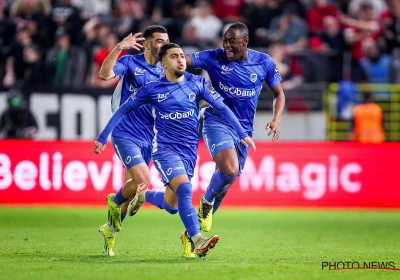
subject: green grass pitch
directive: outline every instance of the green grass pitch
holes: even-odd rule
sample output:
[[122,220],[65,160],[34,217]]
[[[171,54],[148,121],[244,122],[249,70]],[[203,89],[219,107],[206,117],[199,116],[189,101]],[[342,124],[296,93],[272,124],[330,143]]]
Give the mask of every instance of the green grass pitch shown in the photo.
[[86,279],[130,279],[134,280],[161,279],[199,279],[203,280],[224,279],[400,279],[400,270],[322,270],[322,261],[336,262],[345,261],[370,262],[394,262],[396,268],[400,268],[400,212],[392,211],[333,211],[283,210],[221,210],[214,217],[213,230],[205,235],[217,234],[221,237],[219,244],[203,259],[185,259],[180,257],[182,250],[179,237],[183,229],[178,215],[172,216],[163,211],[146,208],[139,211],[135,217],[127,217],[123,224],[122,230],[116,237],[116,257],[109,257],[102,254],[102,240],[98,232],[99,225],[105,223],[107,215],[106,209],[58,208],[13,208],[1,207],[0,212],[0,279]]

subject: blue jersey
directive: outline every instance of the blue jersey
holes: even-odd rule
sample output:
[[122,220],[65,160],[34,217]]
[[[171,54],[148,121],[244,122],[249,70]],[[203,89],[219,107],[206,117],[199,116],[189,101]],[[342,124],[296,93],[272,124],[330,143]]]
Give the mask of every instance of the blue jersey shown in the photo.
[[[120,76],[120,80],[114,92],[112,100],[112,112],[114,113],[131,95],[136,93],[138,89],[148,82],[159,79],[162,77],[164,71],[160,64],[154,65],[147,64],[143,54],[133,56],[131,55],[126,55],[120,58],[114,66],[113,69],[115,74]],[[113,130],[112,135],[119,137],[127,137],[137,142],[150,144],[154,136],[153,128],[154,122],[151,112],[151,105],[146,105],[141,108],[132,112]]]
[[155,136],[153,140],[153,154],[162,149],[167,149],[177,154],[183,159],[195,160],[197,157],[199,116],[201,101],[204,100],[210,104],[215,115],[224,116],[242,139],[248,136],[246,132],[232,112],[224,103],[220,95],[212,89],[210,91],[211,86],[205,81],[204,77],[196,76],[185,72],[184,79],[180,82],[170,82],[165,76],[157,81],[150,82],[141,88],[122,105],[112,117],[97,140],[105,145],[108,135],[116,124],[120,121],[123,116],[145,104],[150,103],[152,106],[152,112],[155,122],[154,126]]
[[[282,80],[278,70],[272,58],[266,54],[248,49],[248,59],[244,61],[229,61],[226,57],[225,53],[223,49],[218,49],[214,50],[208,50],[190,54],[191,61],[194,67],[203,69],[208,72],[212,85],[219,94],[224,98],[224,102],[234,113],[250,136],[252,135],[254,119],[258,100],[264,80],[270,88],[275,87]],[[214,114],[213,110],[206,109],[204,117],[206,122],[214,122],[230,125],[224,117]]]

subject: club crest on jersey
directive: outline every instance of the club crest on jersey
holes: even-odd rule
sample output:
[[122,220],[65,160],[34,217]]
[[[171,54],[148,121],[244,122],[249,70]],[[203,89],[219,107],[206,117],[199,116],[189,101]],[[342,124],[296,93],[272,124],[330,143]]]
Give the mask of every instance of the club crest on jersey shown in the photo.
[[250,75],[250,79],[253,83],[254,82],[257,80],[257,74],[252,74]]
[[166,100],[168,97],[170,93],[168,91],[167,93],[159,94],[157,94],[158,102],[162,102]]
[[194,102],[196,98],[196,94],[194,93],[190,93],[189,96],[189,100],[192,102]]
[[136,66],[134,73],[135,76],[140,76],[144,75],[147,70],[138,68]]
[[227,65],[222,65],[222,69],[221,73],[224,74],[230,74],[233,70],[234,69],[226,66]]

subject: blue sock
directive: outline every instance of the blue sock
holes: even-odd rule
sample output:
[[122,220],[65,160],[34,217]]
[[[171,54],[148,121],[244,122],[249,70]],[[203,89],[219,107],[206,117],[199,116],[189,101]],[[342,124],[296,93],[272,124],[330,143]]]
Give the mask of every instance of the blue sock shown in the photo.
[[125,213],[121,213],[121,222],[124,220],[127,214]]
[[192,237],[198,233],[200,233],[200,229],[198,221],[197,213],[195,209],[192,204],[192,186],[190,182],[183,183],[177,188],[176,193],[178,197],[178,204],[179,214],[182,221],[188,233],[189,237]]
[[113,200],[116,204],[120,206],[121,205],[128,200],[127,198],[123,197],[122,192],[122,187],[116,194],[113,199]]
[[227,188],[229,184],[233,182],[237,178],[235,177],[231,177],[226,175],[218,170],[216,170],[213,174],[208,187],[204,196],[205,200],[209,202],[213,202],[216,197],[223,191]]
[[223,200],[223,198],[220,198],[216,197],[214,201],[213,208],[213,214],[217,211],[221,204]]
[[153,190],[148,190],[145,194],[145,198],[147,203],[148,202],[153,205],[161,209],[166,209],[164,210],[171,214],[175,214],[178,212],[178,208],[175,208],[168,205],[165,200],[164,195],[166,193],[162,192],[158,192]]

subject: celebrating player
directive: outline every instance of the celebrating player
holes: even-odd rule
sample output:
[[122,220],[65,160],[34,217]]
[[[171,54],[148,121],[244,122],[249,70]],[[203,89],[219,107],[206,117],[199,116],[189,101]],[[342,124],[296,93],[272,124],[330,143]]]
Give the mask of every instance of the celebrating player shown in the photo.
[[[223,36],[223,49],[208,50],[186,55],[187,64],[208,71],[212,85],[224,99],[224,103],[231,109],[251,137],[258,98],[264,81],[272,91],[274,99],[274,119],[266,124],[266,129],[270,129],[268,136],[272,135],[272,141],[278,140],[280,132],[279,127],[282,113],[284,109],[285,99],[281,84],[281,77],[273,60],[267,55],[247,48],[248,40],[248,27],[244,24],[239,22],[230,25]],[[216,165],[216,170],[212,176],[210,183],[205,193],[201,198],[198,213],[201,229],[207,232],[212,228],[212,215],[219,207],[230,186],[241,173],[248,153],[248,148],[240,144],[238,135],[224,117],[217,114],[211,108],[205,109],[204,118],[203,135],[209,151]]]
[[[125,185],[115,194],[109,194],[107,198],[109,223],[101,226],[99,230],[104,240],[104,253],[113,257],[116,234],[121,228],[122,222],[126,215],[128,199],[135,196],[138,185],[148,185],[150,180],[150,174],[148,166],[151,156],[151,144],[154,136],[153,127],[154,122],[150,105],[146,105],[129,114],[112,132],[112,144],[125,169]],[[160,47],[169,41],[167,30],[161,26],[154,25],[146,28],[143,33],[130,34],[117,45],[104,61],[99,72],[99,77],[106,80],[120,76],[120,81],[114,92],[112,100],[112,108],[113,112],[141,87],[146,83],[161,78],[164,70],[159,63],[158,54]],[[139,41],[143,41],[144,54],[134,55],[126,55],[117,60],[122,50],[133,49],[140,50],[142,46]],[[165,209],[171,213],[177,213],[176,198],[174,202],[169,201],[171,207]]]
[[[186,72],[186,66],[185,55],[179,46],[170,42],[161,47],[159,57],[164,69],[165,76],[158,81],[149,82],[129,98],[114,114],[95,143],[94,150],[96,154],[104,149],[109,134],[128,112],[134,111],[144,104],[151,104],[153,109],[155,135],[153,142],[152,156],[155,166],[162,176],[162,180],[167,187],[165,193],[173,193],[177,196],[179,213],[188,235],[194,245],[196,254],[200,257],[205,256],[209,250],[215,246],[220,238],[216,235],[209,238],[201,236],[196,210],[192,205],[192,186],[190,182],[197,159],[198,135],[200,103],[203,99],[211,105],[210,109],[217,115],[225,118],[230,125],[236,132],[242,144],[246,147],[250,144],[255,150],[255,144],[229,108],[223,103],[220,95],[214,91],[209,89],[209,85],[203,77],[195,76]],[[154,196],[150,191],[146,191],[147,185],[139,188],[137,196],[140,195],[143,203],[143,199],[162,209],[162,202],[158,196]]]

